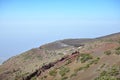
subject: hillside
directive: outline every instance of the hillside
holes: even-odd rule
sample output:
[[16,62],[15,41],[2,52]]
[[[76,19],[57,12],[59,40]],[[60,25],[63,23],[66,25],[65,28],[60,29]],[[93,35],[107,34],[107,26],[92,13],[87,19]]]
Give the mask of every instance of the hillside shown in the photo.
[[21,54],[13,57],[6,61],[1,65],[0,66],[0,80],[120,80],[120,33],[115,33],[117,34],[113,34],[102,37],[97,38],[93,39],[69,39],[61,40],[46,44],[41,46],[37,48],[32,49]]

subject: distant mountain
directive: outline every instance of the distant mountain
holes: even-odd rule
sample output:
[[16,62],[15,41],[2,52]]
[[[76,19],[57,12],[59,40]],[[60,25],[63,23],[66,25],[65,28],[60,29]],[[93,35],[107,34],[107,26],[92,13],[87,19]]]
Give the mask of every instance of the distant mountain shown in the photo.
[[50,43],[40,46],[40,48],[41,48],[49,50],[56,50],[65,48],[70,47],[78,47],[84,45],[84,43],[92,41],[94,39],[63,39],[65,40],[61,40]]
[[113,34],[102,37],[91,39],[66,39],[57,41],[43,45],[37,48],[34,48],[19,55],[13,57],[4,62],[1,66],[0,64],[0,80],[120,80],[120,33],[116,33],[114,34]]

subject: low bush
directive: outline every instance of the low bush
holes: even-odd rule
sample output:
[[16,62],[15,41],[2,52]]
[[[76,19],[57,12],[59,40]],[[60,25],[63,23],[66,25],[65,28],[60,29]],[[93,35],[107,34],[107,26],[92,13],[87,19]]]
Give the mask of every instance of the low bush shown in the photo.
[[67,65],[71,63],[72,61],[71,60],[67,60],[66,64],[64,65]]
[[62,53],[58,53],[58,55],[65,55]]
[[49,74],[52,76],[56,76],[57,72],[56,70],[52,70],[48,72],[50,73]]
[[86,65],[78,68],[74,70],[76,74],[78,71],[79,71],[88,69],[90,66],[90,64],[86,64]]
[[90,54],[82,54],[80,55],[81,59],[80,57],[81,63],[83,63],[93,58],[92,57]]
[[116,50],[120,50],[120,47],[117,47]]
[[109,55],[111,54],[111,51],[109,50],[107,51],[105,51],[104,54]]
[[73,73],[73,75],[72,73],[70,77],[71,77],[77,76],[77,73]]
[[71,70],[67,67],[61,67],[59,73],[61,76],[67,75],[65,74],[67,73]]
[[120,55],[120,50],[116,50],[115,53],[115,54]]
[[60,80],[64,80],[68,79],[68,77],[64,77]]
[[94,59],[88,64],[92,65],[93,64],[97,64],[100,59],[99,57],[98,57]]
[[99,67],[102,68],[106,65],[104,64],[103,64]]
[[113,67],[109,69],[101,72],[99,76],[100,77],[98,77],[93,80],[120,80],[120,78],[116,78],[116,76],[120,74],[119,72],[120,68],[120,67],[112,66]]
[[30,79],[32,80],[37,80],[37,77],[33,77],[33,78]]

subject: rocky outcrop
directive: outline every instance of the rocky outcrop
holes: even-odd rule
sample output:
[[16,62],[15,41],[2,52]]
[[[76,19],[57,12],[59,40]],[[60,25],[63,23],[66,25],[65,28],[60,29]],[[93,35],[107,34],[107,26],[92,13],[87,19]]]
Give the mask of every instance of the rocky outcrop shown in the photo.
[[79,52],[77,51],[74,52],[70,55],[65,56],[61,58],[61,59],[54,62],[52,62],[48,64],[44,65],[40,68],[36,70],[32,73],[27,76],[26,76],[21,79],[26,80],[31,80],[32,77],[38,77],[39,76],[44,72],[52,67],[54,67],[57,63],[61,63],[59,62],[65,61],[69,59],[73,59],[72,58],[77,56],[78,54],[79,56]]

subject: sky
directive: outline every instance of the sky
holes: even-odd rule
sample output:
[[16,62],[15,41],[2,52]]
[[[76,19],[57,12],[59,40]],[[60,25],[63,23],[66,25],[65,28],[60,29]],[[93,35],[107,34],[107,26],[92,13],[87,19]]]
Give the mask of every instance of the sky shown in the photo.
[[110,34],[120,32],[120,0],[0,0],[0,63],[4,61],[13,56],[15,56],[32,48],[34,48],[38,47],[43,44],[51,42],[57,40],[69,38],[93,38]]

